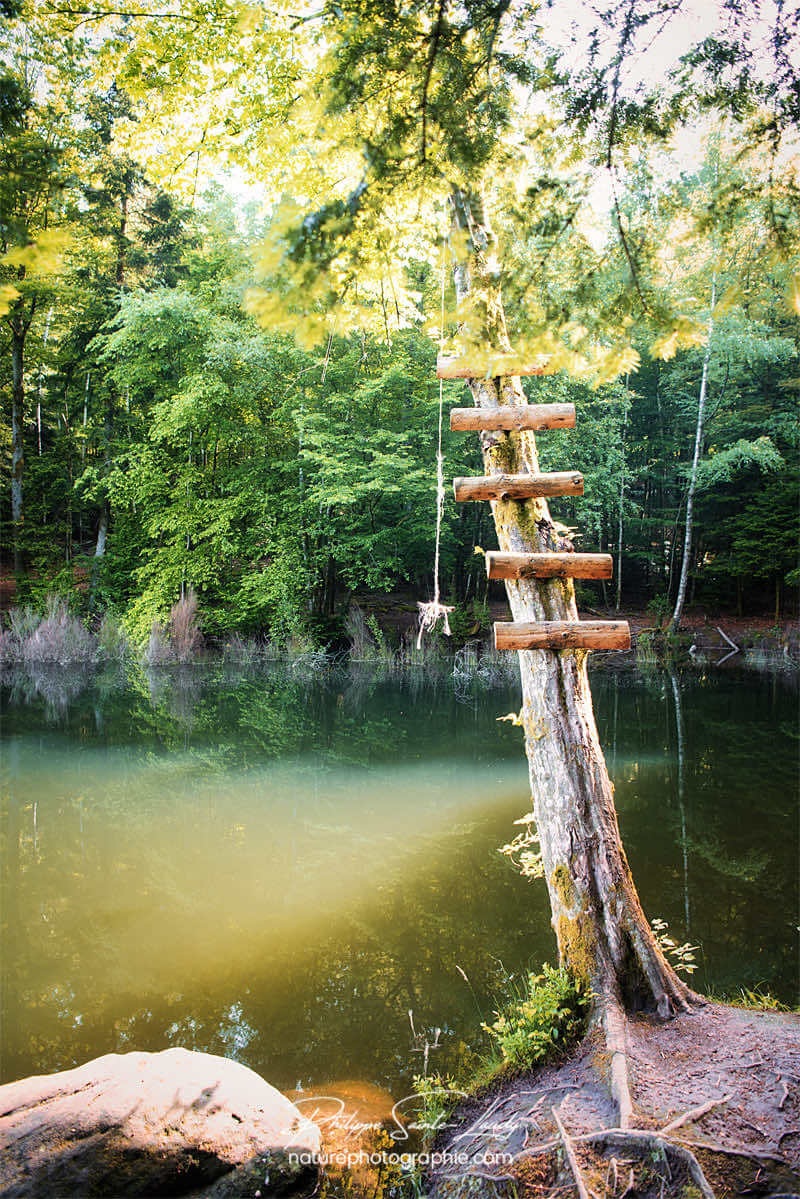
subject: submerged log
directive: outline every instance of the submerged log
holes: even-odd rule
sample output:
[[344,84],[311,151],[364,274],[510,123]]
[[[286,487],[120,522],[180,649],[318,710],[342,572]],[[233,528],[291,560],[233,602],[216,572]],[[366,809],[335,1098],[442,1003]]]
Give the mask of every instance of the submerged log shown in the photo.
[[487,576],[491,579],[581,578],[606,579],[612,577],[613,567],[612,555],[592,553],[507,553],[493,551],[486,553]]
[[496,622],[494,626],[495,648],[499,650],[578,649],[627,650],[631,644],[629,624],[625,621],[539,621],[535,622]]
[[570,495],[582,495],[584,488],[583,476],[576,472],[554,472],[545,474],[535,473],[513,475],[509,474],[475,477],[460,477],[453,479],[455,501],[473,501],[525,499],[535,497]]
[[502,352],[485,355],[473,354],[468,358],[440,356],[437,359],[437,378],[480,379],[540,375],[544,373],[544,367],[539,364],[530,364],[511,353]]
[[526,429],[533,430],[575,427],[575,405],[565,404],[525,404],[517,406],[506,405],[493,409],[453,409],[450,413],[450,431],[510,431]]

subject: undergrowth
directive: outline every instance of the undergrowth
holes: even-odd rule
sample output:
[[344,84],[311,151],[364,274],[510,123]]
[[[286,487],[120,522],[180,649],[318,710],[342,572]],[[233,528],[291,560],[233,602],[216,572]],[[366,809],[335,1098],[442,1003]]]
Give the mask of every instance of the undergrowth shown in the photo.
[[420,1100],[420,1126],[424,1140],[432,1140],[464,1098],[476,1096],[499,1079],[530,1070],[568,1052],[585,1033],[588,1010],[588,995],[568,971],[545,964],[540,974],[528,973],[495,1012],[492,1022],[480,1025],[489,1038],[489,1051],[477,1055],[461,1078],[436,1073],[414,1078],[415,1091]]

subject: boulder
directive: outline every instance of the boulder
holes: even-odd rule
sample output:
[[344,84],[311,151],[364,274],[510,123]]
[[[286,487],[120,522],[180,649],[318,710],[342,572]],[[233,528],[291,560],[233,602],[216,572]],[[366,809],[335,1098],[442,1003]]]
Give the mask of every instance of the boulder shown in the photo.
[[108,1054],[69,1071],[25,1079],[0,1087],[0,1196],[4,1199],[79,1199],[83,1197],[185,1196],[201,1199],[310,1194],[318,1180],[319,1131],[287,1098],[247,1067],[222,1057],[175,1048],[156,1053]]

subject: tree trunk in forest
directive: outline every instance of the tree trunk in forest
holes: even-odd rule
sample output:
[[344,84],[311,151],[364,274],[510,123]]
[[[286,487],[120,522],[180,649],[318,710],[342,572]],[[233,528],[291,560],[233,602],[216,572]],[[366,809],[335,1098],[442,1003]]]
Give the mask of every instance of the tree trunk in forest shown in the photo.
[[[90,582],[90,609],[94,609],[96,602],[101,563],[105,555],[110,521],[110,506],[107,494],[103,499],[99,518],[98,529]],[[113,432],[113,412],[110,397],[106,401],[104,420],[104,469],[106,484],[110,474],[112,461],[111,444]]]
[[679,627],[685,601],[691,555],[694,500],[699,460],[702,451],[709,366],[710,362],[714,324],[713,312],[716,302],[717,273],[712,277],[708,338],[702,366],[694,451],[686,502],[685,532],[682,563],[677,598],[669,628],[670,632],[675,632]]
[[[689,1008],[695,998],[666,962],[642,910],[621,841],[610,781],[595,726],[584,651],[538,651],[519,651],[523,699],[522,717],[536,825],[561,962],[594,994],[594,1017],[604,1025],[612,1055],[612,1081],[623,1121],[630,1117],[630,1104],[622,1042],[622,1018],[625,1010],[655,1009],[664,1017]],[[468,196],[455,188],[452,195],[454,245],[467,239],[468,257],[457,261],[455,280],[459,305],[483,314],[483,334],[488,352],[510,352],[496,270],[491,266],[495,238],[484,220],[482,204],[476,205],[475,217]],[[558,545],[545,498],[522,501],[498,499],[491,503],[500,550],[513,553],[552,552]],[[506,587],[514,621],[577,621],[574,586],[570,579],[507,580]],[[486,474],[539,473],[535,436],[531,431],[481,433]],[[476,407],[526,404],[518,376],[468,380]]]
[[627,420],[627,405],[626,407],[623,420],[621,444],[622,442],[622,465],[620,481],[619,501],[617,559],[616,568],[617,572],[616,583],[616,601],[615,608],[618,613],[621,607],[622,589],[623,555],[623,512],[625,485],[625,436]]
[[17,576],[22,568],[22,557],[21,542],[24,513],[23,502],[24,451],[23,432],[24,382],[24,354],[25,332],[12,326],[11,347],[12,361],[11,480],[11,509],[14,571]]

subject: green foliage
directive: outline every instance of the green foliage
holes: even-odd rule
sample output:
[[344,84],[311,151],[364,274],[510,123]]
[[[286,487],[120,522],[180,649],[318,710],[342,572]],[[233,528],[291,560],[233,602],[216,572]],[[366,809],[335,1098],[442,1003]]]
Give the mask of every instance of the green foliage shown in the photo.
[[426,1144],[432,1141],[440,1130],[446,1125],[449,1118],[458,1106],[466,1097],[466,1092],[461,1090],[451,1075],[442,1076],[439,1072],[426,1076],[414,1076],[412,1081],[416,1098],[420,1101],[420,1112],[415,1122]]
[[[790,250],[795,233],[793,190],[739,146],[735,155],[715,135],[689,169],[656,171],[650,139],[681,115],[669,108],[618,111],[617,214],[589,202],[597,143],[571,139],[551,105],[565,85],[534,24],[480,4],[436,15],[415,2],[387,30],[385,9],[369,1],[318,13],[327,52],[286,17],[217,6],[199,22],[151,18],[146,7],[117,40],[109,13],[95,63],[73,18],[26,9],[10,40],[0,104],[0,292],[7,310],[0,316],[2,543],[22,550],[17,600],[39,604],[56,591],[96,622],[110,609],[140,649],[186,589],[194,588],[208,637],[269,635],[274,644],[344,645],[343,620],[354,594],[403,591],[402,605],[432,598],[438,391],[434,378],[445,197],[455,184],[469,192],[475,215],[494,218],[509,329],[515,344],[541,349],[555,373],[524,383],[530,400],[575,402],[577,427],[538,438],[543,469],[581,469],[586,493],[551,505],[563,534],[580,550],[616,550],[621,526],[623,603],[673,602],[680,561],[680,538],[713,271],[720,273],[709,375],[709,419],[700,461],[691,570],[694,602],[756,611],[796,604],[797,374],[796,277],[774,245],[778,231]],[[441,588],[455,608],[451,649],[485,637],[489,601],[501,598],[473,551],[495,544],[487,505],[453,505],[447,489],[441,540]],[[156,163],[143,133],[169,122],[196,85],[195,69],[203,75],[204,133],[247,166],[298,200],[274,206],[266,226],[215,185],[203,191],[201,157],[186,117]],[[462,383],[444,384],[444,478],[482,471],[477,438],[447,435],[447,410],[466,399]],[[445,334],[452,349],[481,315],[456,309],[450,270],[464,248],[455,238],[445,259]],[[23,454],[24,520],[13,522],[10,504],[12,422]],[[575,94],[563,116],[585,135],[609,100],[601,90],[588,106]],[[551,94],[532,124],[516,124],[520,78]],[[242,307],[262,267],[268,281],[261,329]],[[579,596],[586,607],[613,604],[616,586],[586,581]],[[12,342],[24,334],[21,402],[12,402]],[[412,646],[384,645],[371,634],[375,655],[418,657]],[[33,60],[49,79],[47,94],[28,86]],[[623,151],[635,130],[647,133],[634,162]],[[249,249],[267,234],[266,259],[254,269]],[[250,86],[269,63],[269,88]],[[620,216],[634,265],[619,245]],[[632,46],[649,22],[637,13]],[[209,83],[224,78],[225,104]]]
[[546,1060],[553,1054],[566,1051],[584,1031],[587,1008],[587,997],[569,973],[545,964],[540,975],[530,974],[518,996],[505,1004],[496,1014],[493,1022],[482,1026],[497,1043],[505,1063],[512,1069],[527,1069]]

